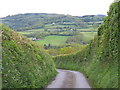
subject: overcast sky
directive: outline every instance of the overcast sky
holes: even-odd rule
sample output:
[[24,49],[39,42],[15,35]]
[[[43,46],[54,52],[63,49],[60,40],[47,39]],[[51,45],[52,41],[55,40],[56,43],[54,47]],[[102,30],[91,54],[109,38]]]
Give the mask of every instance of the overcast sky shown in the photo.
[[104,14],[106,15],[110,5],[114,0],[2,0],[0,5],[0,17],[4,17],[4,16],[17,14],[28,13],[54,13],[63,14],[67,14],[75,16],[89,15]]

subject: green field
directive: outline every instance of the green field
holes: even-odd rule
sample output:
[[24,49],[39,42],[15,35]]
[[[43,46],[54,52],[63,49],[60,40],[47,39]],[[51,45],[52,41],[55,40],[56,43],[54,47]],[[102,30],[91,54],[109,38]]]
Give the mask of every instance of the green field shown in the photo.
[[29,32],[25,31],[27,32],[23,31],[25,32],[22,31],[17,33],[25,35],[23,34],[31,34],[33,32]]
[[24,35],[25,34],[30,34],[38,31],[42,31],[43,33],[44,29],[31,29],[33,30],[21,31],[17,32]]
[[83,29],[76,29],[79,31],[97,31],[97,28],[85,28]]
[[52,36],[48,36],[41,40],[35,41],[37,44],[38,42],[38,44],[43,46],[45,44],[49,44],[49,43],[54,46],[59,46],[64,45],[66,41],[69,36],[63,36],[51,35]]
[[[51,35],[49,36],[44,37],[44,39],[36,41],[34,41],[38,43],[38,44],[43,46],[45,44],[49,44],[49,43],[54,46],[59,46],[67,44],[65,43],[67,39],[69,36],[61,36],[55,35]],[[90,42],[90,40],[92,40],[97,33],[97,32],[80,32],[84,35],[81,37],[81,40],[86,42]],[[43,30],[44,29],[32,29],[34,30],[23,31],[25,32],[22,31],[17,33],[19,33],[25,35],[27,35],[35,32],[34,31],[38,32],[36,31],[41,31],[42,34]],[[61,34],[64,32],[60,32]],[[87,31],[87,29],[83,29],[86,30]]]
[[[33,36],[39,36],[43,35],[42,40],[38,40],[34,42],[37,42],[39,45],[44,46],[44,44],[47,44],[48,46],[49,43],[54,46],[59,46],[66,45],[66,41],[69,36],[58,36],[61,34],[63,35],[71,33],[71,31],[67,31],[57,32],[58,35],[49,35],[51,31],[52,33],[56,34],[55,32],[60,29],[55,28],[57,27],[61,27],[62,29],[60,30],[66,30],[67,28],[62,28],[64,27],[74,27],[74,25],[67,25],[69,26],[65,25],[61,25],[55,24],[57,25],[48,24],[46,26],[45,24],[45,28],[37,29],[35,29],[23,31],[17,32],[23,35],[28,35],[33,34]],[[84,42],[89,43],[94,37],[97,33],[98,32],[93,32],[91,31],[95,31],[98,29],[92,28],[91,27],[89,28],[77,29],[78,32],[83,34],[83,35],[80,39]],[[43,30],[46,28],[47,30],[48,31]],[[49,30],[50,32],[48,32]],[[47,32],[47,36],[46,34]]]
[[94,36],[98,33],[96,32],[81,32],[83,35],[84,36],[80,38],[83,38],[81,39],[88,42],[93,39],[94,39]]
[[44,29],[34,29],[30,30],[26,30],[29,32],[41,31],[44,31]]

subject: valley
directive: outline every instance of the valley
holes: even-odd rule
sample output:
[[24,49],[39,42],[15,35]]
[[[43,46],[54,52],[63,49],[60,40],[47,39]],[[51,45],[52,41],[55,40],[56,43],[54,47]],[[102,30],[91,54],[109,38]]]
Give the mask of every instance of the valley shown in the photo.
[[85,88],[92,89],[96,88],[103,89],[108,89],[110,88],[115,89],[119,89],[119,61],[120,49],[119,45],[120,39],[120,32],[119,28],[120,20],[120,12],[119,8],[120,6],[120,2],[116,1],[111,4],[107,16],[103,15],[93,15],[75,16],[60,14],[36,13],[30,13],[11,15],[1,18],[2,22],[0,25],[0,30],[1,44],[0,48],[1,52],[2,61],[0,61],[1,67],[2,68],[0,73],[1,77],[0,79],[2,83],[2,88],[5,89],[13,88],[28,89],[45,89],[60,88],[64,89],[69,88],[67,89],[76,88]]
[[[72,49],[65,53],[70,54],[67,52],[74,52],[80,51],[75,48],[78,46],[78,48],[82,46],[80,45],[85,45],[89,44],[92,39],[93,39],[96,34],[97,36],[97,29],[103,22],[105,15],[92,15],[78,16],[74,16],[57,14],[37,13],[39,14],[33,13],[27,13],[25,14],[20,14],[12,16],[8,16],[4,18],[1,19],[3,19],[3,23],[14,29],[16,31],[22,35],[26,36],[28,38],[37,43],[45,49],[50,54],[54,56],[55,55],[65,54],[63,51],[63,53],[58,49],[63,49],[72,48]],[[20,17],[23,18],[21,21]],[[29,24],[25,26],[24,24]],[[19,21],[19,22],[16,21],[20,20]],[[40,22],[40,23],[38,22],[39,20]],[[30,28],[29,26],[30,23]],[[13,26],[15,25],[16,27]],[[28,18],[25,18],[26,17]],[[12,24],[9,24],[10,23]]]

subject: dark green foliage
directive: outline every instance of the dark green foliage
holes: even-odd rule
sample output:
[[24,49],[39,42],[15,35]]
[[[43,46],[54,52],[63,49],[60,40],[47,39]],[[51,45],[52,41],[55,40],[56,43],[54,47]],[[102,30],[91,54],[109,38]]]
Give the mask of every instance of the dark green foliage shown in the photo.
[[108,15],[105,19],[104,23],[100,28],[99,26],[98,32],[98,36],[96,36],[94,40],[87,46],[86,47],[86,48],[75,54],[69,55],[60,56],[54,57],[54,61],[56,62],[57,68],[59,68],[70,69],[84,72],[86,76],[87,76],[91,83],[92,87],[97,88],[118,88],[118,62],[120,53],[119,49],[120,50],[119,44],[120,40],[120,31],[118,26],[120,23],[119,15],[120,11],[118,8],[120,7],[120,2],[117,2],[112,4],[108,13]]
[[65,15],[59,14],[55,14],[39,13],[28,13],[24,14],[20,14],[11,16],[9,16],[2,18],[2,22],[11,28],[18,31],[23,31],[32,29],[36,29],[43,28],[45,29],[45,25],[53,24],[51,25],[54,26],[54,24],[60,25],[65,27],[56,27],[56,29],[69,29],[69,25],[71,27],[75,26],[74,27],[84,28],[88,26],[89,25],[94,25],[92,24],[97,23],[101,24],[101,21],[105,20],[104,19],[104,15],[102,16],[97,15],[91,16],[93,15],[89,16],[81,17],[75,16]]
[[2,36],[2,48],[3,46],[2,55],[3,53],[2,60],[2,84],[3,88],[41,88],[48,84],[48,83],[56,74],[55,66],[53,61],[52,59],[43,49],[33,42],[25,37],[20,35],[17,33],[13,31],[9,28],[3,25],[1,25],[3,33]]
[[98,21],[103,21],[103,18],[102,17],[106,16],[104,15],[87,15],[83,16],[82,20],[85,22],[94,22],[100,20]]

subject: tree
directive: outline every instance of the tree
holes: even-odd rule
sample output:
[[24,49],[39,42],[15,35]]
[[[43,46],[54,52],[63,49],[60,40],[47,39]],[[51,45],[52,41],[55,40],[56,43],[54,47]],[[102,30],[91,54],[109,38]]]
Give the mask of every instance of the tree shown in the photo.
[[51,46],[50,42],[48,45],[48,48],[52,47]]
[[44,49],[47,49],[48,48],[46,44],[44,44]]

